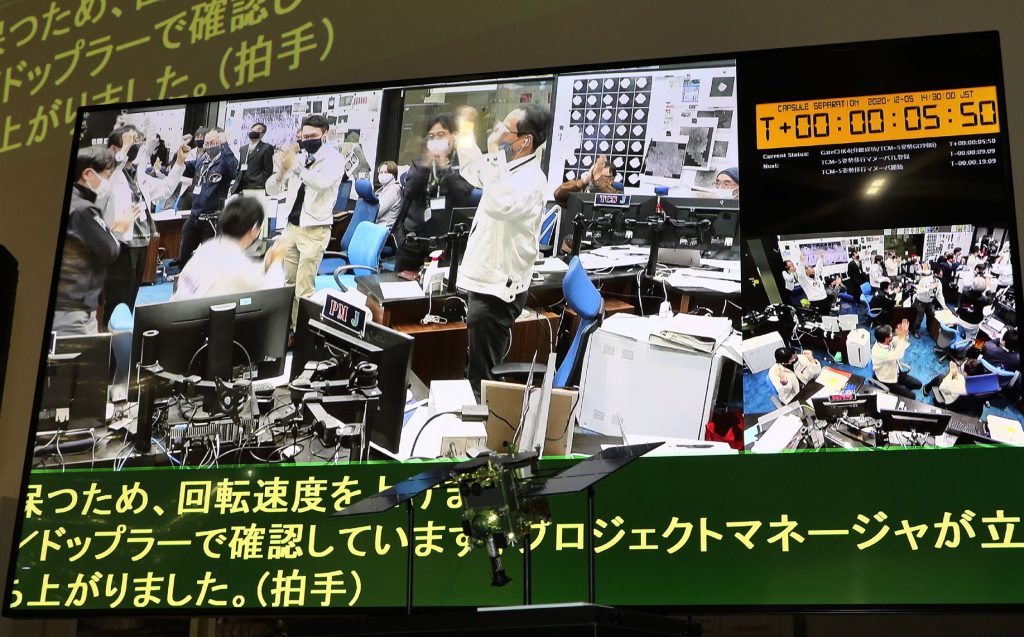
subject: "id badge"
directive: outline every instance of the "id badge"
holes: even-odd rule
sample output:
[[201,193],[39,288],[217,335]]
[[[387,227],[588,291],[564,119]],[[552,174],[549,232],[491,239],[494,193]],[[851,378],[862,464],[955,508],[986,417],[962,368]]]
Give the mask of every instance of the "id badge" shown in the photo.
[[193,195],[197,195],[201,194],[202,186],[198,184],[193,187]]
[[247,165],[246,163],[242,163],[240,166],[239,170],[242,171],[246,171],[247,169]]
[[445,197],[439,197],[430,199],[430,210],[445,210],[446,201]]

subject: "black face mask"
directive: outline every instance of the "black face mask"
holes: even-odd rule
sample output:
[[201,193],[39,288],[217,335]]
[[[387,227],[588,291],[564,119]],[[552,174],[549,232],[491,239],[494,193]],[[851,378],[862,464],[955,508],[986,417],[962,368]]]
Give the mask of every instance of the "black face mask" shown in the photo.
[[202,144],[202,140],[201,140],[194,139],[189,142],[189,146],[194,149],[198,147]]
[[248,138],[251,140],[256,141],[260,139],[261,135],[259,132],[254,131],[250,131],[248,134]]
[[323,140],[319,138],[314,139],[300,140],[300,147],[310,155],[315,154],[322,146]]
[[126,152],[126,157],[129,162],[133,162],[138,155],[140,144],[132,144]]

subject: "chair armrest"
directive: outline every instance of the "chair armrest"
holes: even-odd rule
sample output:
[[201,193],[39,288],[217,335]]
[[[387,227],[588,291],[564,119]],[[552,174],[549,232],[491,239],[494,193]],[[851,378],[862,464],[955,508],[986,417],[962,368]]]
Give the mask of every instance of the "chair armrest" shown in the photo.
[[491,372],[493,377],[512,379],[525,383],[528,378],[532,367],[535,378],[542,378],[547,370],[545,365],[526,363],[503,363],[492,368]]
[[379,267],[374,267],[348,264],[336,267],[332,276],[342,292],[349,290],[340,280],[340,276],[342,272],[355,269],[369,269],[376,273],[380,272]]

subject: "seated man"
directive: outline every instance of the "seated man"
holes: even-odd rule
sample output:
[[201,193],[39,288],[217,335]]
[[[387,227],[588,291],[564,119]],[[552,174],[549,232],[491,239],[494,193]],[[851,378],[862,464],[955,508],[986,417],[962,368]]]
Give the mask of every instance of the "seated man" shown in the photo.
[[606,155],[601,155],[592,166],[577,179],[567,181],[555,189],[553,199],[560,206],[566,206],[571,193],[580,192],[618,193],[612,184],[616,174],[616,169],[607,159]]
[[245,251],[259,236],[265,213],[259,201],[251,197],[238,197],[228,203],[219,218],[218,235],[201,245],[195,252],[179,276],[171,301],[239,293],[286,285],[282,263],[287,251],[286,241],[278,241],[266,252],[262,264],[246,256]]
[[924,392],[926,397],[931,393],[934,386],[938,388],[937,403],[952,408],[955,402],[967,394],[965,376],[971,376],[981,374],[986,371],[977,359],[969,359],[963,365],[963,370],[959,369],[955,361],[950,361],[948,373],[941,373],[924,385]]
[[891,324],[892,316],[892,312],[896,304],[895,295],[891,293],[890,289],[891,285],[890,281],[885,280],[880,283],[879,291],[872,300],[872,307],[881,311],[876,320],[878,323]]
[[1018,333],[1016,329],[1010,327],[1003,335],[1001,339],[991,340],[985,343],[983,350],[983,356],[986,361],[1002,369],[1015,372],[1020,370],[1020,359]]
[[905,318],[898,326],[894,335],[893,328],[887,324],[876,327],[875,332],[876,343],[872,347],[871,356],[876,379],[886,385],[890,392],[904,397],[914,399],[914,391],[922,387],[922,383],[917,379],[909,375],[902,367],[902,359],[910,344],[908,335],[909,329],[909,323]]
[[821,366],[808,349],[798,353],[795,348],[781,347],[775,351],[776,364],[769,369],[768,378],[778,393],[780,401],[784,404],[789,404],[799,392],[803,385],[816,378],[821,373]]

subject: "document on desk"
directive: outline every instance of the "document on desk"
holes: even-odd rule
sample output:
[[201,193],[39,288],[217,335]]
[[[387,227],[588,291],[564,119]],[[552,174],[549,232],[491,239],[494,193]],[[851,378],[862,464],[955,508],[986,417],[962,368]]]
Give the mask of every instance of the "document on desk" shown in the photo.
[[380,282],[381,293],[384,301],[409,298],[420,298],[424,296],[423,289],[418,283],[411,281],[404,281],[400,282]]
[[716,278],[709,278],[702,276],[693,276],[682,274],[678,270],[666,279],[666,283],[672,287],[686,289],[701,288],[715,291],[725,294],[739,293],[742,285],[738,282]]
[[549,257],[539,263],[535,263],[532,270],[540,274],[559,273],[566,272],[568,269],[568,265],[563,261],[556,257]]
[[632,255],[623,250],[624,254],[612,256],[605,256],[588,252],[581,253],[579,256],[581,266],[586,270],[599,270],[620,267],[629,267],[639,265],[646,265],[648,257],[637,255]]
[[824,368],[815,380],[826,389],[833,393],[839,392],[848,384],[852,374],[848,372],[841,371],[831,368]]
[[995,415],[989,415],[987,419],[987,424],[991,438],[1001,443],[1017,446],[1024,446],[1024,431],[1020,422]]
[[675,271],[680,275],[701,278],[724,280],[739,282],[740,278],[740,273],[738,269],[730,269],[720,270],[693,268],[680,268]]
[[776,453],[785,449],[799,432],[803,422],[795,415],[785,415],[776,420],[767,431],[762,434],[752,447],[751,451],[757,453]]
[[652,344],[701,353],[711,353],[721,345],[732,333],[732,325],[730,319],[717,317],[707,317],[683,314],[678,314],[671,319],[663,321],[652,330],[649,340]]

